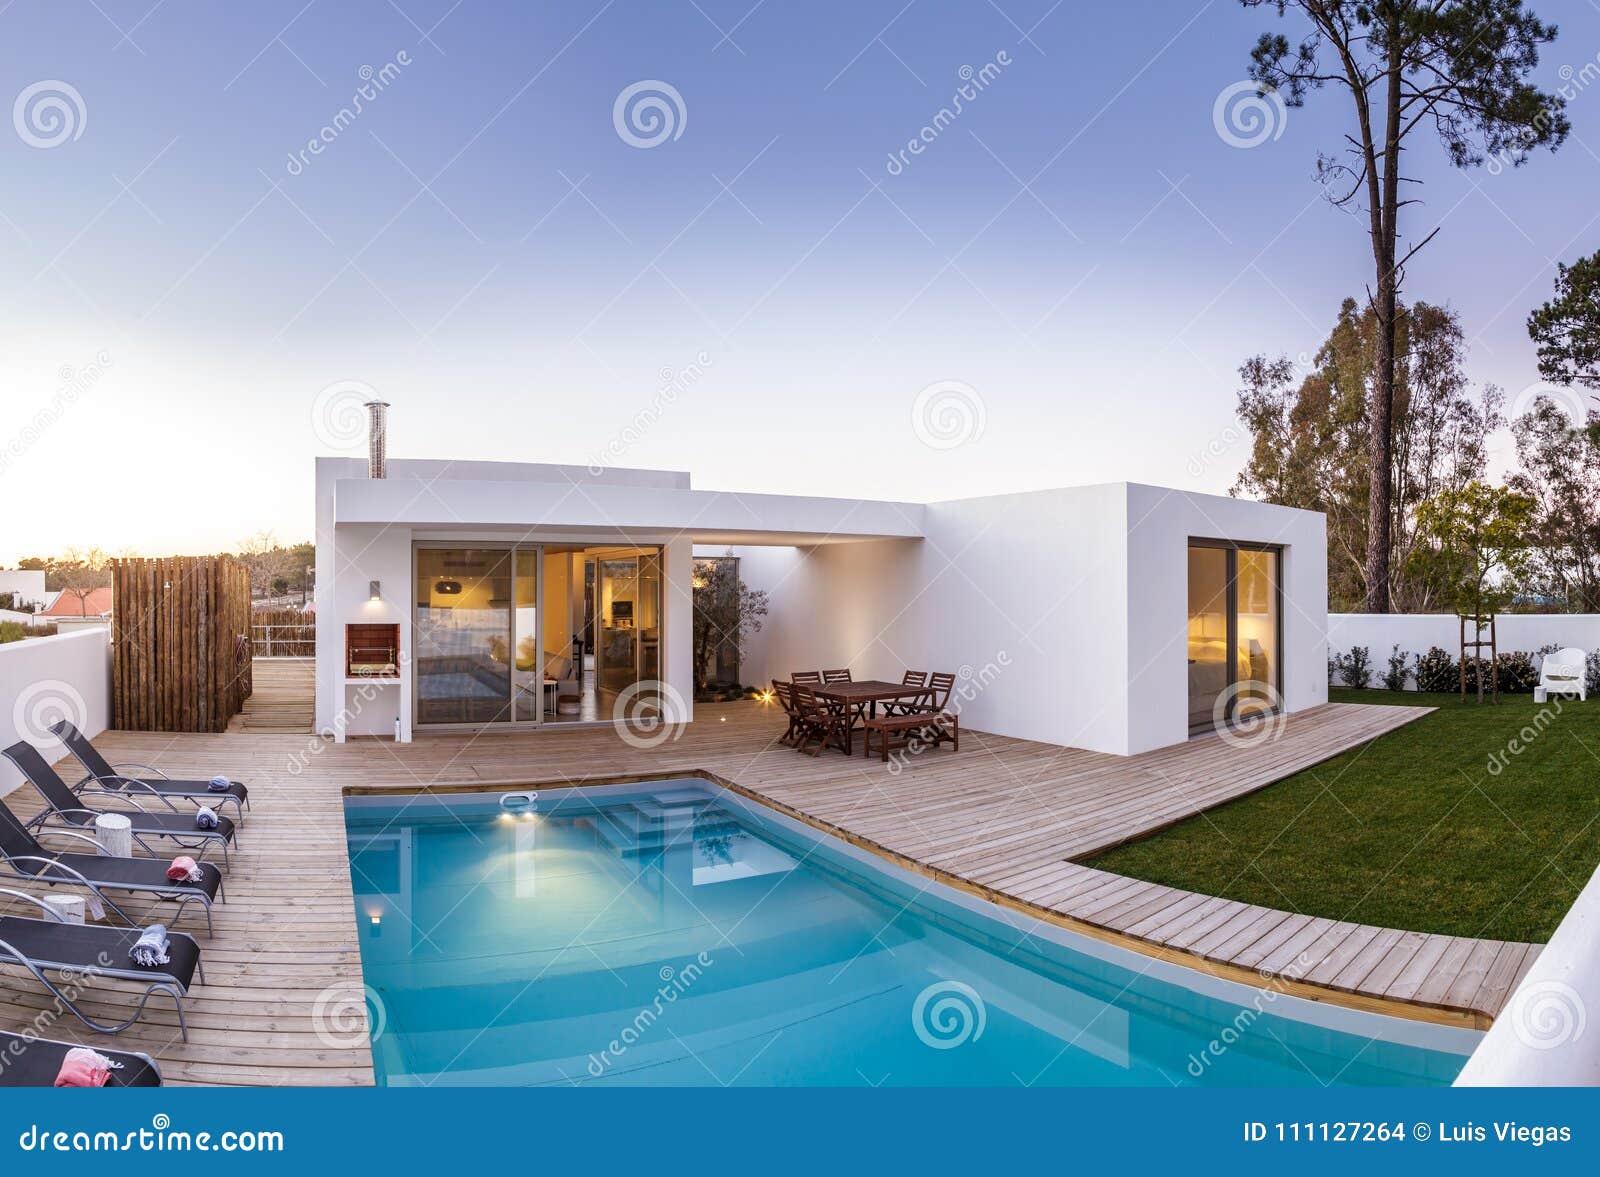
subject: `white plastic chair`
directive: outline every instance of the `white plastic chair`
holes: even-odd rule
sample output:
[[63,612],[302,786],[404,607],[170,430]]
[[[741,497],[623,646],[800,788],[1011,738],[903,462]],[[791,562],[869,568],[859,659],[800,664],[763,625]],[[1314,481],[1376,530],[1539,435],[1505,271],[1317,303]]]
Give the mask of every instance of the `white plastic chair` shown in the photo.
[[1586,701],[1585,671],[1586,655],[1584,650],[1576,648],[1565,648],[1542,657],[1540,681],[1535,691],[1535,702],[1545,702],[1550,694],[1567,695],[1576,694],[1580,700]]

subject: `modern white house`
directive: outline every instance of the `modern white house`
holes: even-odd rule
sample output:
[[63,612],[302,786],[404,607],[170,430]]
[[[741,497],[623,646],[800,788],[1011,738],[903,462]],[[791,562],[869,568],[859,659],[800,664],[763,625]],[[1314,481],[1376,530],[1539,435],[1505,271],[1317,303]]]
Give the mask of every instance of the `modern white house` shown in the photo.
[[37,609],[44,609],[49,602],[51,594],[46,591],[46,573],[41,570],[0,569],[0,595],[10,594],[15,604],[19,606],[31,604]]
[[409,740],[426,732],[613,723],[656,705],[674,722],[693,719],[692,598],[696,556],[733,554],[746,584],[769,593],[771,611],[743,654],[741,679],[758,685],[803,669],[851,667],[857,677],[895,678],[908,668],[959,673],[953,702],[966,727],[1120,755],[1173,745],[1255,709],[1303,710],[1327,702],[1326,536],[1322,515],[1243,500],[1120,483],[921,504],[697,490],[687,473],[470,461],[387,459],[380,412],[369,458],[317,458],[317,725],[336,739],[366,734]]

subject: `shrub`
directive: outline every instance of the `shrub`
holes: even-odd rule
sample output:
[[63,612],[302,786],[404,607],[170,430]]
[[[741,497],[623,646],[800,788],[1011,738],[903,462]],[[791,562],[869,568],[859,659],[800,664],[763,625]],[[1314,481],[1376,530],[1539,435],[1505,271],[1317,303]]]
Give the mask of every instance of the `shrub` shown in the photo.
[[1600,693],[1600,651],[1591,651],[1586,655],[1585,674],[1585,680],[1586,690],[1590,693]]
[[1357,689],[1365,689],[1370,686],[1372,675],[1372,666],[1369,648],[1358,646],[1353,648],[1348,655],[1338,656],[1335,660],[1340,678],[1347,686]]
[[1382,678],[1385,687],[1392,691],[1401,691],[1405,690],[1410,671],[1408,665],[1411,656],[1407,651],[1402,651],[1396,642],[1387,661],[1387,669]]
[[1498,687],[1501,692],[1514,694],[1531,693],[1539,682],[1539,670],[1533,656],[1525,652],[1513,651],[1499,653],[1496,660]]
[[1417,658],[1415,673],[1418,690],[1426,692],[1450,692],[1458,689],[1458,666],[1456,660],[1444,650],[1436,646]]

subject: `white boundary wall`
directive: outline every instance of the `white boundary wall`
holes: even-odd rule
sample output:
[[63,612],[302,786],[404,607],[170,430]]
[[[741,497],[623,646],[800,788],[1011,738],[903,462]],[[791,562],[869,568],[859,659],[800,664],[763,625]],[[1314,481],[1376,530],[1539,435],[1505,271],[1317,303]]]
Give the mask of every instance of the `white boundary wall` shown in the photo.
[[[64,747],[48,735],[47,724],[68,715],[91,738],[106,730],[110,723],[110,699],[111,649],[108,628],[104,626],[73,633],[0,644],[0,748],[24,739],[36,744],[52,762],[64,754]],[[0,796],[8,793],[23,781],[9,761],[0,760]]]
[[[1411,655],[1423,654],[1433,645],[1442,648],[1454,658],[1459,656],[1459,622],[1456,614],[1328,614],[1328,655],[1348,654],[1354,646],[1367,646],[1374,669],[1374,686],[1381,687],[1380,677],[1395,644]],[[1502,614],[1497,616],[1496,639],[1500,652],[1519,651],[1531,654],[1544,646],[1577,647],[1589,651],[1600,649],[1600,614]],[[1408,689],[1415,689],[1414,681],[1408,684]]]

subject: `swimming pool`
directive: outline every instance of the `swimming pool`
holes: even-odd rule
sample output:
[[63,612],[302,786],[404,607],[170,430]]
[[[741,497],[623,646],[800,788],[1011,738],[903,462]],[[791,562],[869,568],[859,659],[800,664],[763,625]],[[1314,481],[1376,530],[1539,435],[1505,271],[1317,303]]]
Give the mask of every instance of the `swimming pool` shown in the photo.
[[347,798],[346,821],[377,1079],[387,1085],[1184,1085],[1448,1084],[1462,1066],[1478,1034],[1352,1011],[1227,982],[1083,937],[945,888],[697,778],[513,795]]

